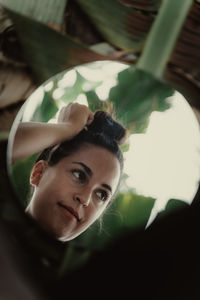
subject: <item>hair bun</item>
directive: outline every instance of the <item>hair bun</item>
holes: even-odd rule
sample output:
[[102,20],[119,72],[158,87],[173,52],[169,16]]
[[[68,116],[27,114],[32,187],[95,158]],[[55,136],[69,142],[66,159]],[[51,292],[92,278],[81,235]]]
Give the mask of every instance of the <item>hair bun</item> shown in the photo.
[[113,119],[109,113],[102,111],[97,111],[94,116],[94,119],[92,123],[88,126],[88,130],[92,131],[94,133],[105,135],[111,139],[114,140],[119,144],[123,143],[124,139],[126,135],[126,129],[119,123]]

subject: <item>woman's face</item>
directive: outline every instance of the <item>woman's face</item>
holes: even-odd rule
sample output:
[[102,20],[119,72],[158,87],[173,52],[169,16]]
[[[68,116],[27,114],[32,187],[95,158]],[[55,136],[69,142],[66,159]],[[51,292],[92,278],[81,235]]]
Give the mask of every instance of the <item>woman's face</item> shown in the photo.
[[66,241],[74,238],[85,230],[102,214],[112,197],[118,185],[120,174],[120,167],[119,162],[115,155],[103,148],[94,145],[85,144],[78,151],[71,155],[62,159],[55,166],[48,166],[45,161],[40,161],[34,166],[30,180],[31,184],[35,186],[35,190],[27,211],[43,228],[55,236],[58,240]]

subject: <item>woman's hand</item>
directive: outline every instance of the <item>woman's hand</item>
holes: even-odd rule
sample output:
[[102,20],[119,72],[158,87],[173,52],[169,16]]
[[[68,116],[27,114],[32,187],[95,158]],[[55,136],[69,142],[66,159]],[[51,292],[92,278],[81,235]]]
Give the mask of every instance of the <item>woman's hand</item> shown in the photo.
[[94,116],[87,106],[78,104],[79,103],[71,103],[61,109],[59,113],[57,123],[66,123],[66,125],[72,127],[73,129],[73,131],[79,132],[86,126],[92,123]]
[[62,142],[65,140],[70,140],[80,132],[84,127],[88,125],[92,122],[94,117],[92,112],[88,108],[87,106],[74,103],[70,103],[70,104],[62,108],[58,116],[57,124],[48,123],[32,122],[20,123],[15,136],[12,152],[12,160],[13,162],[17,160],[34,154],[43,150],[48,147]]

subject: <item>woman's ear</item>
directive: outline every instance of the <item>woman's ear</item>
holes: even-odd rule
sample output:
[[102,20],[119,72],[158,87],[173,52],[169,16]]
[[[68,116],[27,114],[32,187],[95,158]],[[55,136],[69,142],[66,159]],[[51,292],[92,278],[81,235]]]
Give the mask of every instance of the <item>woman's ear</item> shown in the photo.
[[30,179],[30,184],[34,186],[38,186],[39,183],[43,175],[43,174],[47,167],[47,162],[43,160],[41,160],[37,162],[34,166],[31,172]]

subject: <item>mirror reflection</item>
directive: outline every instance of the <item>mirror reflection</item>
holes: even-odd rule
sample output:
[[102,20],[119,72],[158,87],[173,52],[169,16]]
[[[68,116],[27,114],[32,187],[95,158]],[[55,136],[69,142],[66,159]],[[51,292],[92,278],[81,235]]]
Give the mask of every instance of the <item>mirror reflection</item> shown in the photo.
[[123,167],[123,157],[118,144],[125,136],[126,131],[120,124],[113,120],[111,116],[107,113],[102,111],[97,111],[94,115],[86,106],[75,103],[71,103],[62,109],[59,113],[56,124],[36,123],[21,123],[18,128],[15,138],[13,149],[13,161],[36,153],[42,151],[36,160],[30,175],[30,183],[34,189],[33,194],[25,211],[32,217],[46,230],[58,239],[62,241],[68,241],[75,237],[87,229],[102,214],[105,209],[111,202],[117,191],[122,173]]
[[[150,108],[148,114],[148,122],[138,117],[137,127],[132,124],[125,124],[115,116],[115,110],[110,99],[110,90],[117,85],[119,73],[127,70],[127,65],[114,62],[97,62],[72,69],[57,75],[46,82],[27,100],[14,124],[10,140],[10,172],[13,184],[26,213],[36,220],[42,227],[59,240],[66,241],[73,239],[89,228],[77,241],[83,242],[85,237],[93,239],[95,235],[101,236],[105,234],[105,240],[122,232],[126,229],[142,227],[148,227],[156,217],[158,213],[166,209],[172,202],[175,207],[191,203],[197,190],[200,175],[199,160],[200,139],[199,126],[192,110],[183,96],[176,92],[165,99],[165,109]],[[100,219],[103,214],[103,229],[100,233],[95,227],[96,221]]]

